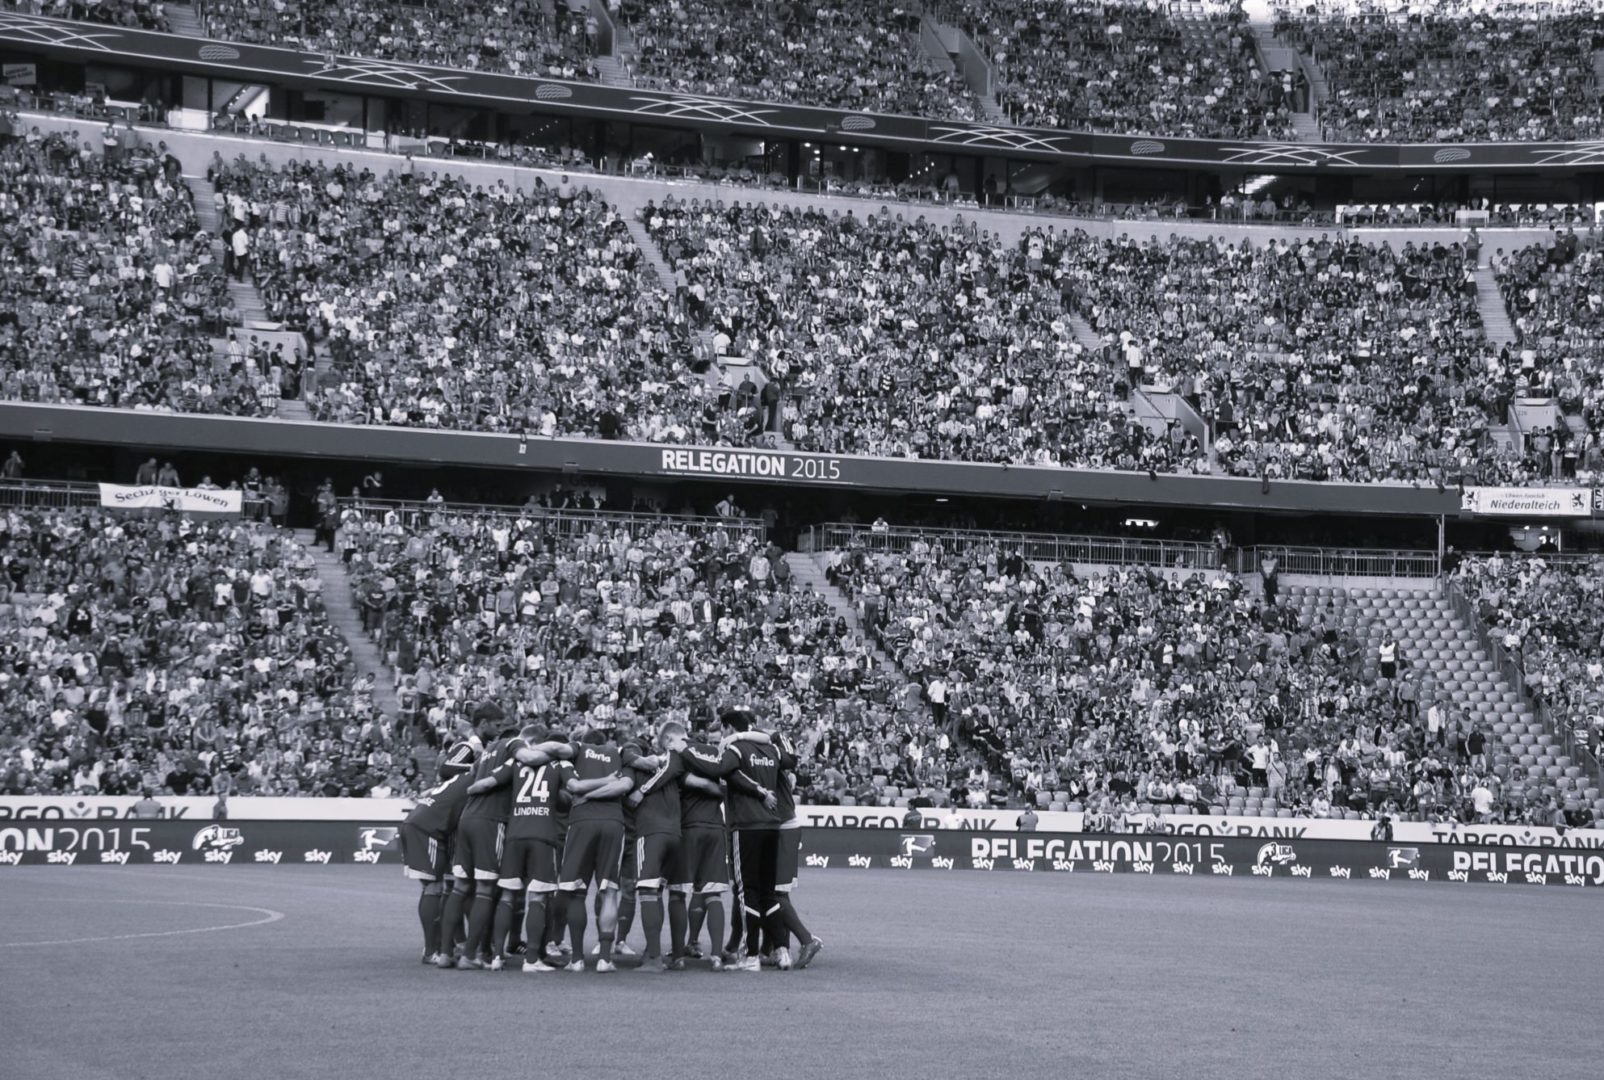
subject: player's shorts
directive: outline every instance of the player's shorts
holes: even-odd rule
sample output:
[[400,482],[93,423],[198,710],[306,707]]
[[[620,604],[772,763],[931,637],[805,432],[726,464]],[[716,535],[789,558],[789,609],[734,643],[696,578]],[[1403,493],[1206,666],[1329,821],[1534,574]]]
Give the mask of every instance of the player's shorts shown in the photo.
[[658,889],[666,884],[673,885],[677,883],[677,874],[682,863],[681,852],[682,842],[679,836],[656,833],[637,838],[634,847],[637,875],[635,881],[636,888]]
[[455,835],[455,845],[452,855],[452,874],[460,880],[494,881],[499,878],[505,838],[505,824],[488,818],[462,818]]
[[790,892],[796,887],[799,876],[801,838],[801,829],[779,829],[779,843],[777,859],[776,890],[780,892]]
[[675,892],[717,893],[729,891],[729,870],[728,851],[725,830],[720,827],[684,829],[680,842],[678,867],[674,869],[672,887]]
[[547,841],[532,837],[514,837],[507,840],[502,860],[498,882],[502,888],[517,891],[527,888],[534,893],[552,893],[558,888],[560,864],[556,847]]
[[570,825],[564,846],[559,887],[564,891],[583,891],[593,879],[601,890],[617,888],[622,877],[622,863],[624,844],[623,824],[600,821],[583,821]]
[[405,875],[409,878],[427,882],[438,881],[446,875],[450,866],[447,839],[427,832],[408,822],[402,822],[399,832],[402,849]]

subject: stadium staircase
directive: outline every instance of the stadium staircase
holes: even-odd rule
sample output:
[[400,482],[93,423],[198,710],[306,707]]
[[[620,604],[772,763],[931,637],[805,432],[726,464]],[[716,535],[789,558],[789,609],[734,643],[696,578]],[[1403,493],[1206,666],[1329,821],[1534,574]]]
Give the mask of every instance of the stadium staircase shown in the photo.
[[168,3],[164,8],[171,32],[177,35],[200,38],[205,36],[203,26],[195,6],[189,3],[180,4]]
[[[1450,701],[1452,711],[1475,724],[1487,736],[1489,763],[1510,790],[1598,802],[1599,792],[1581,766],[1564,753],[1556,734],[1548,730],[1480,642],[1484,631],[1473,618],[1456,613],[1453,602],[1434,585],[1407,587],[1350,587],[1321,583],[1330,579],[1301,578],[1302,585],[1285,578],[1282,602],[1294,606],[1306,621],[1330,604],[1344,627],[1353,631],[1363,647],[1365,679],[1374,679],[1379,672],[1377,654],[1385,632],[1391,631],[1399,645],[1399,652],[1421,676],[1420,709],[1424,710],[1437,696]],[[1280,808],[1261,799],[1257,807],[1228,808],[1228,812],[1279,814]]]
[[1249,3],[1245,5],[1263,71],[1268,73],[1303,70],[1311,86],[1310,111],[1291,113],[1298,142],[1321,142],[1319,126],[1313,115],[1314,102],[1321,96],[1313,92],[1313,80],[1309,65],[1297,50],[1280,39],[1274,32],[1274,18],[1266,4]]
[[1101,338],[1084,317],[1072,310],[1067,313],[1071,328],[1077,341],[1089,352],[1095,355],[1103,348],[1103,342]]
[[351,649],[354,665],[358,674],[372,674],[375,679],[374,701],[381,712],[394,720],[399,710],[399,700],[393,684],[393,672],[369,634],[363,628],[357,602],[344,565],[338,554],[329,552],[326,547],[316,543],[314,532],[302,529],[296,536],[313,556],[323,588],[322,597],[330,622],[340,633]]
[[1514,326],[1509,317],[1507,307],[1492,270],[1487,267],[1478,267],[1474,273],[1477,290],[1478,309],[1482,319],[1485,334],[1490,344],[1496,348],[1515,344],[1516,336]]
[[639,220],[638,207],[619,207],[620,212],[623,216],[631,236],[655,274],[660,285],[667,289],[673,290],[684,284],[683,280],[673,269],[659,247],[651,237],[644,223]]
[[600,55],[592,59],[603,86],[618,87],[630,87],[635,84],[627,66],[619,57]]
[[[253,282],[230,280],[226,283],[231,297],[242,318],[242,335],[254,332],[271,346],[282,343],[288,355],[304,342],[300,334],[283,330],[279,324],[269,319],[263,299]],[[215,205],[216,188],[205,176],[187,176],[183,179],[192,192],[197,217],[203,227],[214,239],[212,247],[213,256],[220,267],[223,262],[223,242],[221,238],[221,223]],[[313,418],[302,400],[280,400],[276,415],[283,419],[309,421]],[[213,339],[214,359],[226,356],[226,339]]]
[[868,646],[877,666],[894,673],[905,688],[913,685],[896,661],[882,649],[878,640],[863,624],[855,604],[837,587],[828,580],[818,555],[791,552],[784,555],[784,559],[791,572],[792,581],[799,585],[810,585],[847,624],[851,632],[861,638]]

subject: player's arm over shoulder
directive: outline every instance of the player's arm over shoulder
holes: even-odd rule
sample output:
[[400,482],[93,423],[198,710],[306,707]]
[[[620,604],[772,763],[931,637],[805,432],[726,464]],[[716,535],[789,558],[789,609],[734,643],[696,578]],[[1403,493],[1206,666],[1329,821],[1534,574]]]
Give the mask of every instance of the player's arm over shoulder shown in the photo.
[[711,779],[719,779],[729,775],[741,766],[741,758],[735,749],[723,751],[716,748],[705,748],[690,744],[681,753],[686,767],[691,773]]

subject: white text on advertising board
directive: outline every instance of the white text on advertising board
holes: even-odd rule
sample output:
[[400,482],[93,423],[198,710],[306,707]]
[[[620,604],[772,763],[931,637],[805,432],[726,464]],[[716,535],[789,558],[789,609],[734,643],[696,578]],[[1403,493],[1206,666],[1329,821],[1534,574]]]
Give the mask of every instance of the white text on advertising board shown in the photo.
[[665,472],[734,477],[756,477],[770,479],[790,479],[808,481],[839,481],[843,479],[840,460],[836,459],[758,451],[729,451],[680,448],[661,450],[660,469]]

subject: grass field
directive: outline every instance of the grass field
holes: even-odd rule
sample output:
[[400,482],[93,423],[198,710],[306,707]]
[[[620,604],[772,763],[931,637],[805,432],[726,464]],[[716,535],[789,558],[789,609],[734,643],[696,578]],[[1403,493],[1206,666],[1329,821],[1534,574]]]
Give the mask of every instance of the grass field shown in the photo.
[[389,867],[29,868],[0,871],[0,1077],[4,1080],[474,1076],[697,1077],[1177,1077],[1598,1077],[1599,951],[1604,941],[1604,896],[1594,890],[1134,876],[822,871],[806,875],[798,907],[829,946],[807,972],[546,975],[441,972],[420,966],[414,888]]

